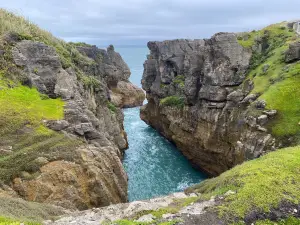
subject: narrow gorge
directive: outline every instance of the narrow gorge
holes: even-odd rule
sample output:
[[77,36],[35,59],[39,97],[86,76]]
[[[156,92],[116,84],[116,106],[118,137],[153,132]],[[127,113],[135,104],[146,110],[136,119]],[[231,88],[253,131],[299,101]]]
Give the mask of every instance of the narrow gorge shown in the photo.
[[149,41],[147,49],[115,48],[112,44],[105,49],[84,43],[65,42],[21,17],[0,8],[0,210],[0,225],[51,225],[86,224],[121,225],[253,225],[298,225],[300,220],[300,146],[299,114],[300,104],[300,39],[298,32],[299,21],[274,24],[260,30],[240,33],[217,33],[209,39],[157,41]]
[[[182,191],[186,188],[203,180],[206,179],[206,175],[199,172],[193,168],[188,161],[178,150],[175,146],[160,135],[157,131],[150,127],[141,120],[139,115],[140,107],[129,109],[124,109],[124,126],[127,136],[129,147],[125,152],[123,163],[128,176],[128,200],[131,202],[137,200],[143,200],[165,195],[176,192]],[[143,63],[148,53],[147,48],[129,48],[124,47],[117,49],[127,63],[132,73],[130,77],[131,82],[140,86],[141,77],[143,70]]]

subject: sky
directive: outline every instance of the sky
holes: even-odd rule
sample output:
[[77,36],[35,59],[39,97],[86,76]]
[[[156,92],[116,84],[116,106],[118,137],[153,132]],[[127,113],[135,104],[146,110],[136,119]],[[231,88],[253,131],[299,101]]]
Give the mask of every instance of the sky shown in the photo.
[[43,0],[0,0],[0,7],[4,8],[24,16],[41,27],[51,32],[55,35],[67,41],[82,42],[104,46],[111,44],[118,46],[127,45],[132,45],[145,46],[148,41],[175,39],[179,38],[194,39],[208,38],[218,32],[233,32],[250,31],[254,29],[258,29],[270,24],[287,20],[300,19],[300,0]]

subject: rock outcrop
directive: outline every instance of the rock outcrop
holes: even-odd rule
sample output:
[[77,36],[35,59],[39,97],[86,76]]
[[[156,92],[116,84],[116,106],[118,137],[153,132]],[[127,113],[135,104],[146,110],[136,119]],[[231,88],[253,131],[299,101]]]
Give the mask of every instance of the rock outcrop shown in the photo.
[[77,213],[70,214],[67,216],[54,222],[50,221],[45,221],[44,224],[64,225],[71,224],[122,224],[135,224],[139,223],[156,224],[184,224],[188,225],[199,224],[209,224],[214,225],[225,224],[210,210],[206,210],[210,207],[216,205],[216,202],[214,198],[208,201],[200,201],[196,194],[187,195],[183,193],[174,193],[174,194],[149,200],[132,202],[125,204],[117,204],[112,206],[96,209],[84,211]]
[[[50,98],[54,99],[61,98],[64,103],[64,115],[62,120],[53,120],[35,121],[38,123],[42,122],[43,126],[56,132],[49,134],[49,138],[42,133],[34,133],[34,127],[30,121],[24,121],[25,127],[15,131],[20,137],[13,133],[5,140],[0,139],[0,148],[11,161],[20,150],[34,148],[36,153],[32,151],[23,159],[22,163],[33,164],[33,168],[21,166],[19,171],[14,172],[12,177],[2,183],[0,190],[2,196],[20,197],[28,201],[32,201],[53,204],[70,209],[84,209],[127,201],[127,176],[121,163],[123,152],[128,146],[126,134],[123,125],[123,114],[120,108],[141,105],[144,99],[144,92],[140,89],[135,87],[129,82],[130,70],[119,54],[115,52],[112,45],[106,50],[99,49],[95,46],[69,44],[64,47],[73,49],[70,58],[72,64],[69,63],[58,54],[58,50],[41,42],[29,40],[23,40],[16,34],[9,34],[4,37],[2,44],[4,43],[3,51],[12,56],[8,60],[2,55],[1,68],[5,63],[15,69],[16,74],[22,74],[21,84],[31,87],[36,88],[44,99]],[[27,137],[32,140],[22,148],[20,142]],[[11,167],[1,169],[1,176],[5,177],[5,170]],[[120,90],[116,98],[114,90]],[[37,141],[30,137],[36,135]],[[20,161],[24,156],[19,156]]]
[[127,65],[123,60],[119,53],[115,52],[113,46],[108,47],[107,51],[99,49],[95,46],[80,46],[76,48],[81,52],[81,53],[94,60],[97,64],[95,65],[84,65],[83,69],[85,73],[97,77],[103,77],[109,89],[110,98],[117,107],[126,108],[140,106],[142,105],[145,98],[145,95],[142,89],[139,88],[134,85],[128,80],[131,73]]
[[119,81],[116,87],[111,88],[110,95],[111,100],[113,104],[119,107],[124,108],[128,108],[132,107],[141,106],[142,105],[144,100],[145,100],[145,95],[144,91],[129,82]]
[[[105,80],[101,74],[96,77],[83,77],[78,76],[73,68],[63,69],[59,57],[54,49],[42,43],[24,40],[16,43],[11,52],[16,65],[22,67],[30,86],[37,87],[38,91],[52,98],[61,98],[65,103],[64,120],[44,121],[45,126],[56,131],[62,132],[74,139],[78,138],[84,142],[75,148],[69,160],[61,160],[58,152],[56,160],[45,157],[36,158],[36,163],[39,167],[39,175],[33,179],[25,179],[17,176],[12,182],[12,188],[18,195],[27,200],[54,204],[69,208],[85,209],[94,206],[100,206],[127,201],[127,176],[121,164],[122,152],[127,146],[126,134],[123,128],[123,114],[119,108],[113,113],[107,106],[109,99],[109,90]],[[131,72],[119,56],[118,61],[111,58],[111,64],[115,63],[116,66],[111,65],[111,70],[120,76],[124,76],[125,81]],[[89,66],[107,67],[104,62],[91,62],[87,61]],[[84,79],[91,79],[95,83],[86,84]],[[108,70],[105,75],[110,76]],[[25,170],[22,174],[30,172]],[[115,77],[116,81],[121,77]],[[122,70],[123,66],[127,69]]]
[[[159,42],[149,42],[148,46],[151,52],[144,65],[144,73],[142,81],[143,88],[147,93],[148,104],[141,108],[141,118],[147,123],[162,133],[165,137],[174,142],[187,158],[197,167],[212,175],[217,175],[246,160],[258,157],[267,151],[274,149],[275,140],[263,126],[268,118],[258,118],[263,113],[260,111],[258,116],[249,113],[254,105],[248,106],[259,97],[250,93],[253,87],[252,81],[246,79],[247,71],[249,67],[252,51],[243,47],[238,43],[236,35],[232,33],[218,33],[210,39],[204,40],[178,40]],[[260,100],[254,103],[263,110],[264,106]]]

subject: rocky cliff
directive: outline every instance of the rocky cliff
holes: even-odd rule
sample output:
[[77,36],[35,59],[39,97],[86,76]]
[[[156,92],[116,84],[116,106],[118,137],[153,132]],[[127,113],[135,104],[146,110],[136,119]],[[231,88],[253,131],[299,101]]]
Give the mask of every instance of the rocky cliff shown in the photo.
[[[121,162],[123,152],[128,146],[126,135],[123,126],[123,114],[120,107],[141,105],[144,99],[144,92],[134,86],[128,81],[130,70],[119,54],[115,52],[112,45],[106,51],[83,43],[67,43],[54,37],[31,23],[6,11],[1,10],[0,55],[0,135],[0,196],[20,197],[26,200],[57,205],[72,209],[84,209],[127,201],[127,177]],[[116,93],[120,89],[117,95],[121,98],[114,102]]]
[[[120,204],[104,208],[97,209],[71,214],[53,223],[49,221],[45,224],[102,224],[121,225],[128,224],[178,225],[219,225],[232,224],[236,225],[245,224],[249,225],[254,224],[260,225],[291,224],[299,224],[300,221],[299,186],[300,179],[298,175],[298,171],[300,163],[299,156],[300,154],[299,147],[283,149],[273,152],[255,160],[249,161],[222,174],[221,176],[211,179],[189,188],[183,193],[175,193],[169,196],[142,201],[138,201],[125,204]],[[294,182],[287,182],[290,178]]]
[[299,73],[298,37],[291,24],[283,23],[270,26],[262,30],[239,34],[229,33],[217,33],[211,39],[197,40],[178,40],[148,43],[150,54],[144,65],[144,73],[142,81],[143,88],[147,93],[148,104],[141,109],[141,118],[147,123],[162,133],[165,137],[174,142],[187,158],[197,167],[212,175],[217,175],[246,160],[256,158],[269,151],[275,150],[277,146],[287,144],[296,143],[299,127],[296,115],[298,111],[295,107],[291,107],[287,110],[288,105],[299,104],[289,83],[295,82]]

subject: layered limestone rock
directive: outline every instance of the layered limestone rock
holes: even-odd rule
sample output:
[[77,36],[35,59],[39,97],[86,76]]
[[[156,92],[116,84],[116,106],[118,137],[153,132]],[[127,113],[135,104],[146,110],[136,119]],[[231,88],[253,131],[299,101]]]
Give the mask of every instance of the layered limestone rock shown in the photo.
[[[148,104],[141,109],[141,118],[147,123],[162,133],[165,137],[174,142],[187,158],[197,167],[212,175],[217,175],[246,160],[258,157],[265,152],[274,148],[274,139],[263,126],[272,115],[266,115],[262,118],[258,118],[261,114],[253,116],[248,113],[251,109],[248,105],[257,99],[257,95],[249,94],[253,87],[253,83],[245,79],[252,54],[251,50],[244,48],[238,43],[236,35],[232,33],[218,33],[210,39],[200,40],[178,40],[159,42],[149,42],[148,46],[151,52],[144,65],[144,72],[142,82],[143,88],[147,93]],[[259,108],[265,108],[265,102],[258,101],[254,104]]]
[[[19,71],[23,76],[23,84],[37,89],[42,95],[52,98],[61,98],[65,103],[63,120],[43,120],[44,125],[60,134],[49,137],[49,141],[43,139],[44,150],[39,147],[35,157],[30,163],[34,163],[34,169],[25,169],[15,177],[11,178],[10,182],[0,188],[2,196],[8,195],[14,197],[21,197],[26,200],[53,204],[72,209],[86,209],[91,207],[104,206],[114,203],[127,202],[127,177],[121,162],[123,152],[128,146],[126,134],[123,127],[123,115],[122,110],[111,103],[111,95],[112,89],[118,86],[122,88],[120,106],[132,106],[141,104],[143,100],[141,94],[142,90],[136,88],[128,81],[130,70],[119,54],[110,46],[107,51],[98,49],[94,46],[77,47],[81,53],[79,60],[75,61],[75,66],[63,68],[60,58],[55,49],[42,43],[29,40],[20,40],[11,36],[7,36],[7,44],[13,46],[11,52],[13,62],[17,65]],[[12,154],[19,140],[11,136],[11,145],[8,157]],[[75,143],[65,152],[61,150],[64,142]],[[31,133],[30,128],[23,132]]]
[[120,81],[116,86],[112,88],[110,93],[111,101],[117,106],[123,108],[128,108],[132,107],[141,106],[142,105],[144,100],[145,100],[145,93],[141,89],[134,85],[129,82]]
[[128,80],[131,73],[127,65],[123,60],[119,53],[115,52],[113,46],[108,47],[107,51],[99,49],[95,46],[80,46],[76,48],[83,54],[94,60],[98,65],[85,65],[83,69],[85,73],[97,77],[103,77],[108,86],[111,100],[117,107],[126,108],[140,106],[142,105],[145,98],[144,91],[134,85]]

